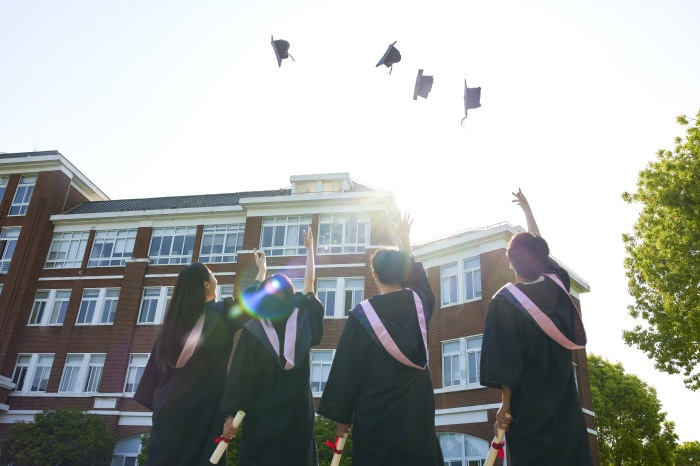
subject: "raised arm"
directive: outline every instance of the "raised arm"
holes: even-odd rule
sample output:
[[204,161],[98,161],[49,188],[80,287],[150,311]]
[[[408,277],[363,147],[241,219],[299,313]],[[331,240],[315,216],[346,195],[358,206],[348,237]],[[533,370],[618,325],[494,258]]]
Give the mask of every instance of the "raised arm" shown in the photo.
[[266,254],[262,251],[259,253],[261,254],[255,253],[255,261],[258,268],[258,272],[256,277],[256,281],[261,282],[265,280],[266,276],[267,267],[266,266]]
[[410,238],[410,231],[413,220],[408,212],[405,212],[402,217],[398,224],[392,224],[395,233],[399,239],[399,246],[400,250],[408,252],[409,254],[411,253]]
[[307,256],[305,272],[303,294],[305,295],[310,292],[314,291],[313,285],[315,279],[314,244],[314,239],[313,232],[310,230],[303,232],[304,236],[304,243],[306,250]]
[[526,198],[522,192],[519,187],[518,193],[511,193],[517,198],[512,201],[518,204],[522,209],[525,214],[527,223],[528,231],[529,232],[536,235],[541,236],[538,226],[535,220],[533,215],[532,210]]

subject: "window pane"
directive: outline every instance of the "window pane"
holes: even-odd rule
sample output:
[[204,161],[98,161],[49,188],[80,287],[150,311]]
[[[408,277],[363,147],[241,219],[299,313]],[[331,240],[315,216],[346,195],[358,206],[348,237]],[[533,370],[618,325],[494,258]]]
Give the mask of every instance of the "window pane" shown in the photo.
[[443,353],[448,354],[446,353],[450,353],[459,352],[460,348],[460,342],[458,341],[449,341],[451,342],[447,342],[443,343]]

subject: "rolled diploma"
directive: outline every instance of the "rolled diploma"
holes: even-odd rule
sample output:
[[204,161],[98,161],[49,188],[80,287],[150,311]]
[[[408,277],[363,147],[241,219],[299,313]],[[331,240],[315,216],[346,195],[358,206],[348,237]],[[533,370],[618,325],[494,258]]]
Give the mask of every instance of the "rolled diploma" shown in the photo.
[[[222,440],[218,444],[214,452],[209,459],[212,464],[217,464],[222,456],[226,450],[228,446],[228,442]],[[234,418],[232,422],[234,428],[238,428],[240,425],[245,415],[245,412],[239,410]]]
[[[498,450],[491,446],[485,461],[484,466],[493,466],[498,454]],[[505,434],[505,430],[499,428],[497,436],[494,437],[492,444],[495,443],[500,444],[503,440]],[[511,418],[510,414],[506,413],[506,417]]]
[[[339,437],[336,445],[335,449],[342,452],[347,436],[346,434],[345,436],[341,437]],[[331,464],[331,466],[338,466],[341,458],[342,453],[334,453]]]

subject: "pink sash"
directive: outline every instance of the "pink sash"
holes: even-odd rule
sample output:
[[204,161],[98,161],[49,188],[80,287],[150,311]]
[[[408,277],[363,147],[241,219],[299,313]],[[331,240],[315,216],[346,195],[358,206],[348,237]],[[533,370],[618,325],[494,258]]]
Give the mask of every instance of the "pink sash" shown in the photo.
[[[298,308],[295,308],[287,320],[285,331],[284,354],[286,362],[283,370],[289,370],[294,368],[295,349],[297,329],[297,324]],[[271,322],[266,319],[261,319],[260,322],[275,352],[278,356],[279,361],[280,349],[279,339],[275,330]]]
[[205,318],[205,313],[204,311],[190,333],[176,364],[175,368],[181,368],[185,366],[193,354],[199,341],[202,331]]
[[[517,287],[513,283],[508,283],[505,287],[512,295],[525,309],[543,331],[556,342],[565,348],[572,350],[577,350],[585,347],[574,343],[565,336],[561,332],[547,315],[539,309],[539,307]],[[543,274],[553,281],[564,290],[576,310],[580,325],[585,340],[585,330],[581,318],[581,314],[566,288],[557,276],[553,274]]]
[[427,329],[425,316],[422,304],[419,297],[414,291],[407,288],[413,295],[418,319],[425,350],[426,358],[426,365],[422,367],[411,362],[400,350],[388,332],[368,300],[364,300],[360,304],[375,334],[384,348],[388,351],[390,355],[403,364],[423,371],[427,366],[428,357],[427,336]]

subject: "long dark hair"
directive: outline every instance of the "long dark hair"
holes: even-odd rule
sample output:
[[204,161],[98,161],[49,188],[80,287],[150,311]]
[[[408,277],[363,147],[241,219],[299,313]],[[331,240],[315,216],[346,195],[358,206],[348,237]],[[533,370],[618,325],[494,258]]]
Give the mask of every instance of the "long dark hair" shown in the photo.
[[519,232],[512,237],[507,248],[507,256],[515,272],[522,277],[529,280],[536,280],[543,273],[551,271],[551,266],[549,262],[549,248],[547,242],[540,236],[527,232]]
[[376,273],[378,281],[385,285],[403,285],[408,277],[410,270],[410,257],[408,253],[393,247],[382,247],[375,252],[371,259],[372,272]]
[[184,268],[178,275],[169,307],[166,311],[162,328],[155,345],[154,355],[160,372],[165,373],[168,367],[175,365],[184,346],[185,340],[200,317],[206,303],[204,283],[210,279],[210,271],[203,263],[192,263]]

